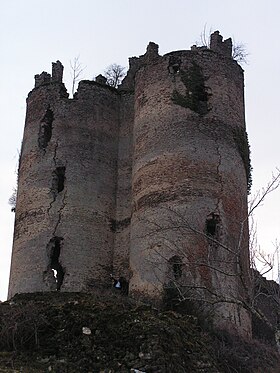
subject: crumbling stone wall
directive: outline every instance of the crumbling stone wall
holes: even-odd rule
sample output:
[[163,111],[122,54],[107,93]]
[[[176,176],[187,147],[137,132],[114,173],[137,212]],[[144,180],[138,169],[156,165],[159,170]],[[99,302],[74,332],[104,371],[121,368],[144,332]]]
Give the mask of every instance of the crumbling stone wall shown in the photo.
[[17,207],[9,296],[24,292],[58,290],[58,281],[53,272],[61,268],[63,280],[59,287],[63,291],[76,291],[87,290],[100,284],[110,284],[109,274],[112,267],[113,246],[114,234],[110,227],[111,218],[115,210],[118,147],[118,115],[120,100],[118,94],[107,86],[87,81],[81,82],[74,99],[69,100],[65,93],[63,84],[57,81],[36,87],[29,95],[27,101],[27,114],[19,174],[19,191]]
[[[131,234],[130,264],[133,275],[130,284],[130,291],[140,296],[160,297],[165,288],[173,283],[175,287],[182,285],[181,295],[199,302],[205,298],[215,309],[215,322],[220,325],[230,325],[246,334],[250,334],[250,317],[241,304],[245,303],[249,284],[248,267],[247,196],[247,179],[243,160],[234,139],[236,128],[245,129],[243,95],[243,70],[227,54],[223,55],[207,49],[173,52],[162,57],[154,54],[149,59],[150,47],[146,55],[146,64],[137,71],[135,81],[134,158],[132,177],[132,195],[133,201]],[[177,255],[182,262],[181,279],[170,271],[169,263]],[[217,220],[215,232],[207,232],[207,225],[213,215]]]
[[128,74],[118,89],[107,86],[104,77],[98,76],[95,81],[81,81],[73,99],[69,99],[62,81],[63,67],[59,61],[53,64],[52,75],[45,72],[35,76],[35,87],[28,96],[26,121],[19,174],[19,185],[9,297],[17,293],[54,290],[69,291],[94,291],[95,287],[111,287],[110,273],[115,278],[124,277],[129,283],[129,291],[132,296],[151,299],[160,302],[168,289],[174,287],[187,299],[206,304],[206,308],[218,326],[233,329],[244,335],[250,335],[250,319],[245,307],[250,286],[248,268],[247,190],[250,172],[244,114],[243,70],[231,57],[231,39],[224,41],[216,31],[212,36],[210,49],[194,47],[190,50],[173,52],[160,57],[156,43],[149,43],[146,53],[138,58],[131,58]]

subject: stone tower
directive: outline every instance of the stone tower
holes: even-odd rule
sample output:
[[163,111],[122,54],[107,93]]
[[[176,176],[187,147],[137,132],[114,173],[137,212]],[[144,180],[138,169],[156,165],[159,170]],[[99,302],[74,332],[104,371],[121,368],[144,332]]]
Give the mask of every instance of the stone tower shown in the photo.
[[28,95],[26,121],[19,170],[19,184],[9,294],[9,298],[18,293],[55,290],[68,291],[88,291],[111,286],[110,274],[125,278],[129,285],[129,292],[133,297],[149,298],[158,303],[176,293],[188,304],[195,305],[212,318],[217,326],[235,330],[241,334],[250,334],[250,317],[244,306],[248,302],[250,282],[249,276],[247,209],[247,192],[250,181],[249,151],[245,129],[243,69],[231,57],[231,39],[225,40],[216,32],[211,35],[211,48],[193,46],[191,50],[175,51],[160,57],[157,44],[150,43],[144,56],[131,58],[129,71],[121,86],[117,90],[107,85],[101,75],[94,81],[81,81],[73,99],[69,99],[62,81],[63,67],[59,61],[53,64],[52,76],[44,72],[35,76],[35,87]]

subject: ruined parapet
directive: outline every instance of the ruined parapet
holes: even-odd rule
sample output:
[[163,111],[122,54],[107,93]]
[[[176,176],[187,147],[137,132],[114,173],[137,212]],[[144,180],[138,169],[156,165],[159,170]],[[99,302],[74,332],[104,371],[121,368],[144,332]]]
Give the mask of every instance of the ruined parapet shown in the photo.
[[[63,70],[64,68],[60,61],[55,62],[57,63],[52,63],[52,75],[46,72],[43,72],[40,74],[35,75],[35,88],[38,88],[47,86],[51,87],[51,91],[52,91],[51,95],[53,100],[63,98],[68,98],[68,94],[66,89],[65,86],[62,81],[63,77]],[[44,95],[44,89],[40,94],[40,95]],[[29,94],[29,96],[33,94],[33,90]]]
[[129,58],[129,68],[126,76],[123,80],[119,88],[121,92],[122,91],[127,90],[125,91],[130,91],[134,90],[134,81],[136,72],[143,67],[144,67],[148,64],[152,64],[157,61],[160,57],[159,52],[158,54],[159,45],[153,42],[149,42],[149,43],[146,49],[146,53],[145,54],[138,57],[133,57]]
[[159,58],[158,50],[159,48],[158,44],[157,44],[153,42],[149,42],[146,52],[144,56],[146,61],[150,62],[155,61]]
[[219,34],[219,31],[215,31],[215,32],[211,34],[210,41],[210,49],[218,53],[227,57],[231,57],[232,55],[232,42],[231,38],[227,39],[223,41],[223,39],[222,35]]
[[93,288],[110,287],[113,258],[113,249],[114,233],[110,227],[111,217],[115,215],[115,202],[118,147],[118,129],[119,97],[115,90],[90,81],[81,82],[74,99],[69,100],[66,95],[60,95],[63,84],[59,82],[62,71],[62,65],[57,63],[53,65],[53,78],[57,82],[42,80],[50,75],[43,74],[40,82],[46,83],[37,87],[29,95],[27,101],[27,111],[19,173],[19,192],[15,224],[13,250],[9,290],[9,298],[18,293],[44,291],[89,291]]
[[136,71],[142,66],[142,63],[141,58],[136,57],[133,57],[129,58],[129,68],[126,76],[122,81],[121,85],[118,87],[119,91],[127,91],[134,92],[134,79]]
[[52,75],[46,72],[43,72],[40,74],[35,75],[35,88],[37,88],[44,85],[49,84],[52,82],[62,83],[63,75],[63,70],[64,68],[60,61],[56,61],[58,62],[52,63]]
[[63,70],[64,68],[61,62],[59,61],[54,62],[56,63],[52,63],[52,82],[55,82],[62,83],[63,77]]
[[34,76],[35,80],[35,88],[39,88],[37,87],[48,84],[51,82],[51,76],[50,74],[46,72],[42,72],[41,74],[37,74]]

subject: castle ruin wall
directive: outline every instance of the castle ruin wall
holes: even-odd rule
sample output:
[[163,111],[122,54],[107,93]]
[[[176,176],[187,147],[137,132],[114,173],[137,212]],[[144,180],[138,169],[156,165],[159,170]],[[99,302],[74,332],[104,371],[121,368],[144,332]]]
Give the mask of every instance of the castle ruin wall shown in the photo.
[[59,61],[53,64],[52,75],[45,72],[35,76],[35,87],[28,96],[26,119],[19,171],[19,183],[9,290],[9,298],[18,293],[42,291],[80,291],[91,292],[112,287],[111,277],[127,279],[131,296],[160,303],[176,287],[189,303],[204,304],[204,311],[211,312],[215,325],[250,336],[251,328],[250,316],[244,305],[248,301],[250,284],[248,250],[247,191],[250,184],[250,167],[244,115],[244,85],[243,70],[231,56],[231,39],[223,41],[218,32],[211,35],[211,48],[193,46],[191,50],[172,52],[160,57],[157,44],[150,42],[144,55],[131,58],[129,72],[118,89],[108,86],[104,77],[98,76],[95,81],[81,81],[74,97],[70,100],[62,82],[63,66]]

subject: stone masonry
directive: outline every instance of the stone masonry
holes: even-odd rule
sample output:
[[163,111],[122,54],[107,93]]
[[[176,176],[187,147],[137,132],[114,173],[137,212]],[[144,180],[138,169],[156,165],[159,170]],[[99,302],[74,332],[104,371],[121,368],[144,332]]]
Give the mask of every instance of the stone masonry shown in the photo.
[[128,283],[130,296],[161,302],[174,291],[187,303],[196,304],[218,327],[233,330],[242,335],[251,335],[251,322],[246,306],[250,289],[248,252],[247,191],[250,181],[249,153],[244,121],[244,89],[243,70],[231,56],[231,38],[224,41],[218,31],[211,35],[211,48],[194,46],[189,50],[175,51],[160,57],[157,44],[150,43],[144,56],[129,58],[129,70],[121,85],[116,89],[109,86],[101,75],[94,81],[81,81],[73,99],[68,99],[68,94],[62,81],[63,65],[58,61],[52,65],[52,75],[45,72],[35,76],[35,88],[28,94],[26,120],[19,169],[19,180],[9,292],[9,298],[17,293],[53,291],[92,292],[112,286],[111,273],[115,279],[122,277]]

